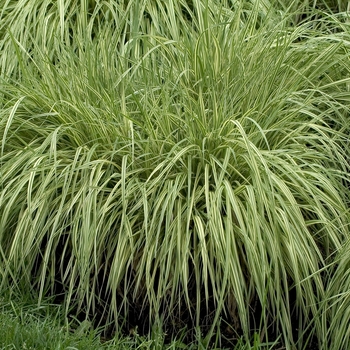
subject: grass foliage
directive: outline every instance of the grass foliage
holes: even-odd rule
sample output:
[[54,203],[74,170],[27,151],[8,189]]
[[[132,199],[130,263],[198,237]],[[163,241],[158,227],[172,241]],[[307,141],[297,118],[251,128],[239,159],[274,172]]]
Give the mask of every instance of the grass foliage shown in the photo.
[[350,22],[342,2],[305,8],[287,8],[283,1],[218,1],[214,0],[174,1],[17,1],[7,0],[0,10],[0,238],[1,288],[11,288],[36,294],[39,301],[48,295],[60,294],[68,312],[82,313],[99,324],[138,326],[162,322],[165,331],[173,335],[184,327],[200,330],[211,337],[221,321],[228,323],[234,338],[242,333],[248,340],[257,330],[263,338],[280,338],[287,348],[300,347],[317,340],[320,349],[338,350],[349,348],[350,311],[349,180]]

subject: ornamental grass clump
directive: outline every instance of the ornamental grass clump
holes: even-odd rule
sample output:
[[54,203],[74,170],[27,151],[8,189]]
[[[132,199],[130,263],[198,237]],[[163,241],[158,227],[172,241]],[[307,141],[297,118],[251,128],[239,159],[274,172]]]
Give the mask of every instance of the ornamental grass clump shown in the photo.
[[340,255],[349,236],[349,83],[349,23],[333,14],[323,18],[317,27],[307,23],[294,27],[289,27],[290,18],[271,6],[264,10],[258,2],[248,6],[215,1],[145,2],[133,1],[27,2],[25,8],[10,1],[1,13],[1,48],[4,53],[0,59],[2,91],[0,117],[0,227],[2,288],[11,288],[36,294],[39,300],[53,294],[66,305],[67,311],[95,319],[96,324],[135,327],[145,333],[158,321],[171,336],[185,327],[211,335],[221,323],[229,326],[222,334],[234,338],[242,333],[247,338],[260,331],[261,338],[278,338],[289,348],[315,342],[327,347],[335,336],[341,338],[348,332],[347,321],[339,318],[334,310],[334,298],[347,287],[349,270]]

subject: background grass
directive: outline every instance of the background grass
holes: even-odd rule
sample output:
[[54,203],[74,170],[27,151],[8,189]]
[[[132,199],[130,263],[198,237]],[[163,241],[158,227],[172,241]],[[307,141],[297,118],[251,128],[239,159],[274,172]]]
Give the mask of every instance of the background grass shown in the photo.
[[164,332],[172,336],[187,326],[186,341],[192,342],[201,331],[207,342],[216,333],[235,342],[243,335],[248,342],[257,331],[261,339],[279,339],[288,349],[305,347],[316,342],[321,349],[342,349],[348,346],[349,318],[339,316],[338,309],[349,312],[349,186],[349,21],[342,2],[301,3],[299,7],[287,8],[284,2],[248,1],[81,1],[7,1],[1,9],[0,44],[0,75],[1,79],[0,112],[1,165],[0,188],[0,225],[2,289],[11,288],[24,295],[29,292],[36,296],[39,303],[50,295],[63,303],[66,314],[74,313],[81,321],[86,318],[96,326],[105,326],[106,333],[137,328],[146,335],[154,324],[161,324]]

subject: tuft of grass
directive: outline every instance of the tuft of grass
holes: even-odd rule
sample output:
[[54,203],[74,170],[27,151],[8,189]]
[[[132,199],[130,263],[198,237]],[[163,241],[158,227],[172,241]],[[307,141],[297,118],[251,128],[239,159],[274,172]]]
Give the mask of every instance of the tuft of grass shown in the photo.
[[36,293],[39,303],[49,294],[62,299],[67,313],[82,314],[100,326],[114,321],[116,329],[139,327],[142,333],[150,331],[152,324],[162,321],[165,333],[174,334],[185,327],[213,336],[222,318],[233,328],[233,341],[243,335],[247,341],[257,332],[262,340],[280,337],[288,349],[316,340],[324,345],[347,336],[347,322],[336,317],[332,301],[348,286],[345,259],[335,262],[349,236],[349,106],[349,24],[341,14],[333,13],[290,27],[290,17],[296,14],[262,2],[200,1],[130,1],[7,2],[0,13],[0,78],[3,87],[0,102],[0,239],[1,287]]

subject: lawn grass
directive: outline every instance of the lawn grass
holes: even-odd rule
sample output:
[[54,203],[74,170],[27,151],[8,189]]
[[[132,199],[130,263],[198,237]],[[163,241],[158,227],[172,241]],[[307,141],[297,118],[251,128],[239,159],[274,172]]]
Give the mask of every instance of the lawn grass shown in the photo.
[[[136,331],[129,335],[115,335],[107,339],[103,335],[102,330],[94,330],[91,324],[87,321],[80,322],[76,319],[67,320],[61,307],[44,301],[39,307],[32,302],[7,296],[0,299],[0,349],[23,350],[41,350],[92,349],[126,350],[135,349],[157,349],[161,350],[182,349],[197,350],[206,348],[205,341],[199,339],[191,344],[186,344],[181,341],[181,333],[178,338],[166,343],[164,334],[158,329],[154,328],[150,335],[146,337],[138,335]],[[251,343],[247,343],[241,339],[235,346],[234,350],[266,350],[273,349],[274,344],[262,344],[256,335]],[[212,348],[220,349],[216,346],[221,342],[217,338],[217,343],[213,342]],[[227,347],[219,347],[222,349],[227,349]]]
[[97,349],[101,348],[101,344],[92,332],[88,332],[79,334],[75,333],[70,333],[64,326],[60,325],[54,314],[55,309],[53,307],[49,310],[47,315],[43,314],[45,307],[36,308],[34,307],[30,308],[17,305],[12,301],[6,305],[2,302],[1,305],[0,328],[1,332],[0,341],[0,348],[3,349]]
[[316,343],[322,350],[340,350],[349,347],[350,319],[338,316],[350,311],[349,290],[350,277],[349,254],[349,181],[350,21],[342,2],[301,3],[300,7],[290,8],[282,1],[92,1],[8,1],[0,10],[0,237],[1,291],[10,289],[23,297],[30,291],[39,305],[49,297],[62,304],[64,314],[91,322],[98,330],[112,328],[118,335],[137,328],[141,336],[151,333],[153,325],[160,324],[170,339],[186,328],[186,342],[209,345],[211,339],[232,336],[232,345],[243,339],[248,343],[257,333],[262,342],[272,339],[288,349],[301,349]]

